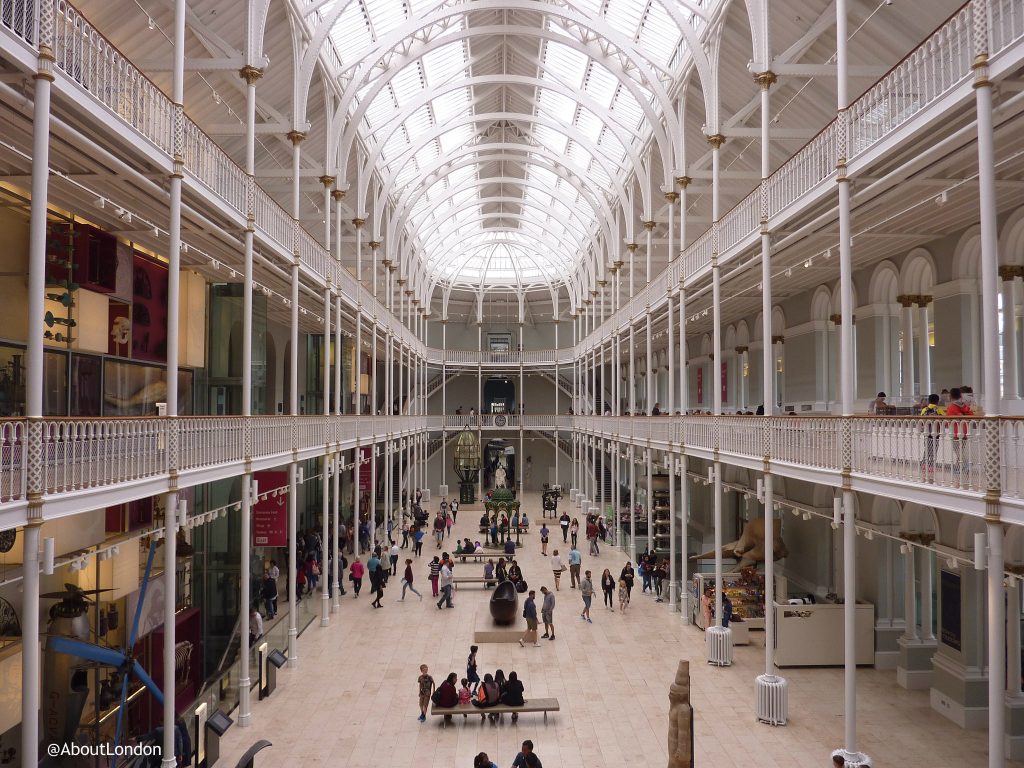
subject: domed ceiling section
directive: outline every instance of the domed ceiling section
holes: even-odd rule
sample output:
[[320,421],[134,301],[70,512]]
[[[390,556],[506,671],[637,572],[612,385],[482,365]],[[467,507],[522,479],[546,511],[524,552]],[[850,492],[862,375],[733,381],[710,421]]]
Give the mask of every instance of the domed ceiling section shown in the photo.
[[308,4],[305,10],[317,29],[326,29],[341,83],[359,88],[347,115],[367,148],[360,159],[380,175],[366,192],[391,201],[390,215],[380,222],[379,235],[405,275],[417,274],[432,287],[478,290],[505,287],[519,292],[584,283],[603,244],[624,242],[619,217],[624,181],[639,170],[662,182],[663,173],[642,167],[640,157],[664,115],[654,90],[674,81],[687,61],[685,24],[693,39],[704,23],[713,1],[673,3],[670,13],[662,3],[615,0],[541,4],[533,0],[464,3],[387,0],[332,0]]

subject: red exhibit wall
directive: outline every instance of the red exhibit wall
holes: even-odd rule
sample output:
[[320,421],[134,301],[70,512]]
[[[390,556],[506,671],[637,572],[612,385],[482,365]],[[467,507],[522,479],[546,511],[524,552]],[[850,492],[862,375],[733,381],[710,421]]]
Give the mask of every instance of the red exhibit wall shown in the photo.
[[135,251],[133,258],[133,291],[131,344],[133,359],[157,362],[166,362],[167,348],[167,314],[168,270],[166,265]]
[[[193,644],[188,677],[176,683],[175,712],[179,714],[191,706],[199,692],[202,681],[201,617],[199,608],[193,607],[176,613],[175,642],[189,641]],[[136,657],[162,691],[168,690],[164,683],[162,658],[165,634],[162,626],[137,641],[135,652]],[[146,733],[162,723],[162,708],[158,706],[152,696],[147,693],[139,698],[132,708],[132,721],[136,733]]]

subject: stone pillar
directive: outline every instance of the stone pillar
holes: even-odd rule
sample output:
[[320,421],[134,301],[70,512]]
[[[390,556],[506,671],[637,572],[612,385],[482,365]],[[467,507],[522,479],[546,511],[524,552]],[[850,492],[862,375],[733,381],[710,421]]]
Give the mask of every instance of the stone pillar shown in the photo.
[[904,398],[911,398],[914,394],[914,377],[913,336],[913,309],[914,295],[899,295],[897,300],[901,307],[901,321],[902,337],[901,348],[902,360],[900,382],[900,395]]
[[1002,332],[1003,354],[1003,398],[1013,400],[1019,399],[1019,376],[1018,339],[1016,315],[1017,306],[1016,297],[1016,278],[1024,276],[1024,266],[1016,265],[999,266],[999,275],[1002,281]]
[[930,394],[932,389],[931,378],[930,343],[928,312],[928,306],[932,301],[932,296],[926,295],[917,295],[915,301],[919,307],[918,358],[920,389],[920,396],[925,397]]

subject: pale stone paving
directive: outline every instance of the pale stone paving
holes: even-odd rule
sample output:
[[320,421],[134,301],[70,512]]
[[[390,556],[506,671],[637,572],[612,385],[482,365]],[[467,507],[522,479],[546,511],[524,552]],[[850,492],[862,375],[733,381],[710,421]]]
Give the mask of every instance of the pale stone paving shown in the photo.
[[[754,720],[754,677],[763,671],[762,633],[753,633],[753,645],[736,648],[734,666],[718,670],[705,664],[703,632],[682,624],[679,614],[641,593],[638,577],[627,616],[607,611],[596,593],[590,626],[579,619],[583,600],[564,577],[555,610],[557,639],[539,647],[484,643],[478,655],[480,673],[516,670],[526,686],[526,697],[558,697],[562,711],[548,716],[525,713],[514,727],[507,716],[496,728],[472,716],[442,730],[439,716],[417,722],[416,680],[419,663],[426,663],[438,684],[452,670],[462,678],[475,626],[489,627],[488,590],[469,584],[456,590],[453,610],[438,610],[430,599],[427,563],[438,550],[426,541],[423,557],[413,562],[417,586],[426,598],[400,601],[399,578],[390,579],[382,610],[372,610],[367,593],[354,601],[351,589],[326,630],[314,622],[299,640],[299,668],[279,670],[276,694],[262,703],[253,698],[253,728],[232,727],[222,742],[221,764],[230,767],[254,740],[265,737],[275,745],[257,756],[257,766],[343,766],[347,768],[470,767],[477,752],[484,751],[502,768],[510,765],[522,739],[531,738],[546,768],[616,768],[641,765],[656,768],[667,763],[668,690],[680,658],[690,659],[698,765],[710,768],[821,768],[842,739],[842,669],[787,669],[783,673],[790,682],[790,724],[778,729]],[[898,765],[902,768],[962,768],[985,764],[986,731],[965,731],[930,709],[927,691],[905,691],[896,684],[895,673],[865,669],[859,672],[859,745],[879,766]],[[549,560],[539,554],[540,494],[527,494],[523,502],[533,528],[517,554],[530,588],[553,587]],[[590,569],[596,582],[606,566],[617,576],[627,556],[609,546],[592,559],[581,536],[583,571]],[[480,505],[462,507],[447,551],[458,535],[476,541]],[[569,551],[552,523],[550,550]],[[482,573],[482,565],[465,563],[455,569],[461,575]]]

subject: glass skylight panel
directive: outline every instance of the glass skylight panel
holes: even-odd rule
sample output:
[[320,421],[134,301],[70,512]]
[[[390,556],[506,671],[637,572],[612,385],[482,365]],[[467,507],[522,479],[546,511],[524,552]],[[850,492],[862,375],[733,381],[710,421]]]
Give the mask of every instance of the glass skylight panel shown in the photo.
[[[473,135],[473,130],[470,124],[465,124],[445,132],[440,138],[442,152],[446,154],[464,146],[469,142]],[[442,126],[449,121],[438,121]]]
[[588,139],[595,144],[604,124],[603,120],[588,110],[584,109],[580,109],[575,122],[577,129]]
[[612,103],[612,110],[621,117],[624,124],[631,126],[635,128],[639,126],[643,117],[643,110],[632,95],[624,89],[620,89],[615,96]]
[[470,89],[467,87],[449,91],[438,96],[430,102],[437,122],[443,124],[448,122],[457,116],[465,114],[469,111],[471,96]]
[[363,0],[370,21],[370,25],[375,37],[379,39],[402,24],[407,19],[407,8],[405,3],[392,0]]
[[673,58],[679,43],[681,35],[674,21],[660,3],[652,3],[649,7],[638,36],[639,48],[643,54],[663,66],[667,66]]
[[331,29],[330,36],[343,61],[347,65],[351,65],[367,52],[373,44],[374,40],[364,6],[361,2],[352,2],[343,12]]
[[587,74],[583,89],[598,103],[605,107],[609,106],[620,82],[608,69],[596,62],[592,62]]
[[[421,60],[429,87],[436,88],[447,83],[467,67],[467,46],[465,40],[459,40],[426,53]],[[458,25],[455,29],[460,29],[462,25]]]
[[565,95],[546,89],[540,89],[537,96],[537,115],[548,117],[560,123],[567,125],[571,124],[576,112],[577,102]]
[[545,66],[542,78],[550,72],[556,74],[558,79],[571,87],[578,87],[582,84],[589,60],[588,56],[565,45],[553,42],[547,42],[544,46],[543,62]]
[[556,155],[561,155],[565,154],[568,138],[564,135],[547,126],[541,125],[534,125],[532,131],[535,139],[543,146],[548,149]]
[[647,7],[647,3],[634,0],[608,0],[605,12],[605,18],[613,28],[625,36],[632,40],[639,28],[641,20]]

